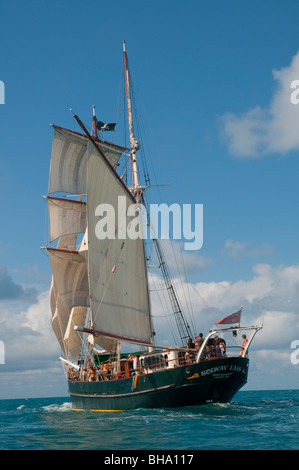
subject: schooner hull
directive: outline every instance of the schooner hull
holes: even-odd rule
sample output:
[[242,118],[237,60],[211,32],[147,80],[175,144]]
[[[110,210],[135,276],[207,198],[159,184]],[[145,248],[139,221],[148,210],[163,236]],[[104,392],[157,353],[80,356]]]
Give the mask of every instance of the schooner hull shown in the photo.
[[136,382],[134,377],[125,379],[95,382],[69,382],[69,391],[73,410],[116,411],[141,408],[155,408],[192,406],[216,402],[227,403],[231,401],[233,397],[247,382],[249,359],[240,357],[231,357],[211,360],[159,371],[139,376]]

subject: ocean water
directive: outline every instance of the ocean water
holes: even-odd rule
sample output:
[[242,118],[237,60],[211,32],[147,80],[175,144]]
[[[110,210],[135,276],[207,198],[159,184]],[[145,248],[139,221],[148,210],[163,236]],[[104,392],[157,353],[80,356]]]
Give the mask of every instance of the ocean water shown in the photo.
[[166,451],[231,450],[299,450],[299,390],[280,390],[278,391],[239,391],[230,404],[211,404],[202,406],[166,409],[141,409],[128,411],[104,413],[85,411],[72,411],[69,398],[47,398],[0,400],[0,429],[1,433],[0,450],[93,450],[111,451],[155,450]]

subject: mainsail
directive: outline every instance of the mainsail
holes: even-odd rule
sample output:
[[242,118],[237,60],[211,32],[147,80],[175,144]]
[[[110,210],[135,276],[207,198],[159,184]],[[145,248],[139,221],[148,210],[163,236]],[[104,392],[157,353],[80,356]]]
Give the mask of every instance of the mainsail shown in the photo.
[[[143,240],[119,239],[118,237],[99,240],[96,235],[95,228],[99,218],[96,214],[96,208],[101,204],[109,204],[115,208],[116,222],[119,216],[117,209],[118,197],[124,195],[126,208],[135,201],[115,171],[119,159],[126,148],[98,140],[90,140],[90,136],[54,126],[54,130],[47,201],[49,213],[49,243],[57,241],[56,247],[47,246],[53,275],[50,297],[53,329],[64,353],[68,357],[70,353],[75,361],[79,360],[83,337],[82,332],[74,329],[75,326],[84,327],[89,309],[89,326],[95,333],[93,342],[110,351],[115,351],[117,341],[126,341],[147,344],[152,344],[152,332],[149,305],[145,257]],[[68,198],[54,197],[52,193],[66,193]],[[69,199],[72,195],[79,195],[77,200]]]
[[[147,282],[146,265],[143,240],[140,238],[132,239],[126,235],[126,217],[128,206],[135,203],[133,198],[108,162],[101,156],[94,144],[90,141],[88,149],[87,192],[87,211],[89,242],[88,259],[92,316],[95,329],[108,336],[134,342],[152,343],[152,333]],[[99,239],[96,232],[96,226],[99,220],[96,209],[102,204],[108,204],[113,210],[114,220],[109,221],[115,224],[115,235],[110,238]],[[121,196],[125,206],[125,210],[121,212],[118,201]]]

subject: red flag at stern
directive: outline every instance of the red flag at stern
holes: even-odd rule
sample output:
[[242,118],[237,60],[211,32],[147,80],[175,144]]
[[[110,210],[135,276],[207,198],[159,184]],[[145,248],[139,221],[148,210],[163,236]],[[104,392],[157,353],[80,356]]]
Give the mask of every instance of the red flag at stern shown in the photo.
[[240,310],[231,314],[227,316],[221,320],[215,323],[215,325],[224,324],[230,324],[239,323],[240,325],[240,320],[242,308]]

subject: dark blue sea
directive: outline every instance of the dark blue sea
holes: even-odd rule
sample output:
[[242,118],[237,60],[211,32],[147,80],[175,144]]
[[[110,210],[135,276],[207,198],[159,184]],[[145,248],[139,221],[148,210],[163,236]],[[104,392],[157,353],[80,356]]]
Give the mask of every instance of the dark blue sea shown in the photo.
[[85,411],[72,411],[69,398],[45,398],[0,400],[0,429],[1,433],[0,450],[102,450],[103,458],[114,459],[124,451],[142,450],[151,451],[186,451],[215,450],[299,450],[299,390],[281,390],[279,391],[240,391],[230,404],[213,404],[175,409],[141,409],[130,411],[105,413]]

